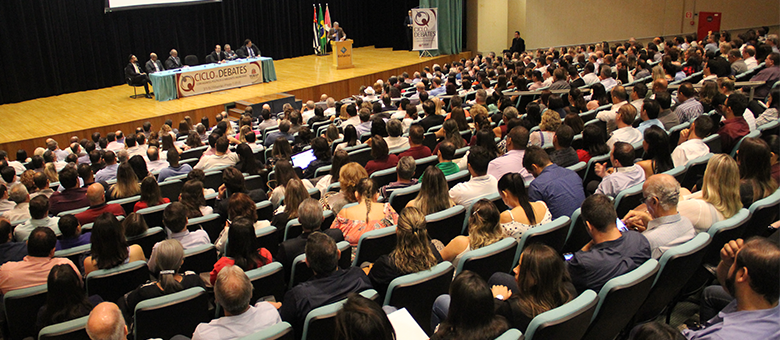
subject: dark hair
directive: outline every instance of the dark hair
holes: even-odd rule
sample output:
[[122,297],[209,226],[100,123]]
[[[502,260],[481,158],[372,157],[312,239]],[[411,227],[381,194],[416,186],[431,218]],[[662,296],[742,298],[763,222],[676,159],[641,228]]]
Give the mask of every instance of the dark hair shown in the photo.
[[670,325],[663,323],[654,321],[638,325],[631,330],[629,338],[631,340],[683,340],[685,339],[679,331]]
[[73,214],[68,214],[60,217],[58,223],[58,227],[61,233],[63,239],[68,239],[73,238],[77,236],[77,229],[79,225],[79,221]]
[[522,150],[526,148],[529,138],[529,133],[527,129],[521,126],[511,128],[507,134],[507,139],[511,139],[514,148]]
[[345,165],[350,162],[349,154],[343,150],[339,150],[334,153],[333,160],[331,164],[331,170],[329,174],[331,175],[331,183],[339,182],[339,174],[341,167]]
[[263,257],[259,255],[257,247],[255,245],[255,237],[254,222],[245,217],[239,217],[232,222],[228,232],[228,243],[225,256],[232,258],[235,262],[235,265],[246,271],[257,268],[260,266],[265,265],[267,260]]
[[275,165],[274,170],[275,174],[275,178],[279,186],[284,186],[288,183],[290,179],[299,179],[299,178],[293,167],[291,163],[285,160],[281,160],[283,161],[278,161]]
[[55,249],[57,239],[52,229],[48,227],[36,227],[30,234],[27,241],[27,247],[28,255],[34,257],[48,257],[53,249]]
[[652,159],[654,174],[662,173],[674,168],[671,152],[669,137],[665,130],[657,126],[653,125],[646,129],[644,133],[644,140],[648,146],[645,152],[644,159]]
[[475,146],[470,149],[468,157],[468,163],[477,176],[484,176],[487,172],[488,166],[491,160],[497,156],[493,152],[486,148],[481,146]]
[[41,219],[47,216],[50,206],[48,197],[45,195],[40,195],[31,199],[29,203],[29,211],[31,219]]
[[583,148],[593,157],[609,153],[611,148],[606,144],[604,135],[606,134],[603,129],[596,124],[590,124],[585,126],[582,133],[583,137]]
[[[10,241],[13,239],[12,238],[8,236],[10,235],[12,231],[12,227],[10,223],[11,222],[6,219],[0,219],[0,244],[2,244]],[[0,185],[0,190],[4,190],[5,189],[5,185]]]
[[595,83],[591,88],[591,99],[597,101],[599,106],[607,105],[610,101],[610,99],[603,84],[599,83]]
[[43,327],[75,319],[83,316],[94,307],[87,297],[83,287],[81,278],[77,272],[68,264],[60,264],[52,267],[47,278],[47,283],[48,291],[46,297],[46,303],[40,316],[41,326]]
[[184,205],[187,211],[187,217],[192,218],[201,217],[202,215],[200,207],[206,205],[205,198],[203,194],[203,185],[201,181],[195,180],[185,182],[181,189],[179,202]]
[[693,123],[694,131],[697,136],[701,138],[705,138],[713,131],[714,124],[710,116],[703,115],[696,119]]
[[392,340],[396,339],[395,331],[386,314],[377,303],[364,297],[357,293],[350,293],[347,300],[343,305],[336,315],[335,320],[336,335],[334,339],[343,340],[373,339],[382,340]]
[[660,104],[656,101],[648,98],[643,101],[643,103],[642,110],[646,112],[649,119],[657,119],[660,113],[661,109]]
[[381,136],[375,135],[372,137],[371,152],[372,157],[376,160],[382,160],[387,158],[389,154],[388,146],[384,139]]
[[356,129],[353,125],[349,125],[344,128],[344,133],[343,141],[347,143],[346,145],[349,146],[355,146],[359,140]]
[[163,215],[163,222],[164,226],[168,228],[171,232],[176,233],[183,231],[186,227],[187,223],[186,207],[180,202],[173,202],[167,206],[164,210]]
[[582,218],[593,226],[597,231],[604,233],[611,227],[615,227],[615,222],[617,218],[617,214],[612,201],[609,197],[603,194],[594,194],[584,200],[581,206],[581,214]]
[[311,142],[311,147],[315,155],[318,160],[323,161],[330,163],[331,159],[331,149],[326,139],[322,137],[315,137]]
[[70,166],[66,166],[59,172],[59,176],[60,185],[67,189],[73,188],[78,186],[79,182],[78,181],[78,170],[74,167]]
[[435,337],[443,339],[494,339],[503,333],[509,327],[504,317],[495,315],[493,294],[487,284],[478,274],[467,270],[455,277],[450,286],[451,301],[446,319],[441,323]]
[[277,137],[274,141],[272,148],[272,155],[279,159],[284,159],[289,160],[292,154],[292,148],[288,140],[284,137]]
[[665,91],[661,91],[656,93],[655,94],[655,99],[659,104],[662,110],[670,109],[671,105],[671,97],[669,93]]
[[228,201],[227,216],[228,219],[233,220],[242,217],[248,218],[253,223],[257,221],[256,203],[246,194],[239,192],[231,195]]
[[744,112],[747,107],[748,103],[748,98],[744,95],[739,92],[734,92],[728,97],[725,105],[730,108],[733,112],[735,116],[739,117],[743,116]]
[[557,140],[560,147],[566,148],[570,147],[574,136],[574,130],[569,126],[562,124],[556,129],[555,133],[555,137]]
[[315,231],[308,236],[305,248],[306,259],[313,272],[318,275],[328,275],[337,269],[339,256],[338,255],[338,249],[335,241],[329,236],[321,232]]
[[163,198],[161,194],[160,188],[154,176],[148,176],[141,181],[141,187],[140,202],[145,202],[149,208],[163,203]]
[[753,237],[747,241],[737,255],[735,261],[736,269],[746,268],[749,274],[750,280],[750,288],[756,293],[763,296],[766,302],[773,304],[777,304],[780,293],[780,251],[777,244],[765,238],[759,237]]
[[128,215],[122,222],[122,226],[124,229],[126,237],[131,237],[143,234],[148,230],[148,226],[143,216],[134,212]]
[[771,168],[770,161],[771,157],[769,145],[763,140],[759,138],[744,138],[740,146],[736,158],[739,166],[740,176],[742,182],[752,187],[753,201],[763,198],[773,193],[778,188],[778,184],[771,176]]
[[129,256],[128,246],[121,223],[118,220],[113,214],[106,212],[97,217],[93,225],[91,236],[91,244],[92,260],[96,262],[98,269],[109,269],[122,264]]
[[236,152],[239,157],[241,165],[239,171],[253,175],[257,174],[260,166],[250,146],[245,143],[241,143],[236,148]]
[[518,201],[520,206],[523,210],[527,217],[530,225],[534,225],[537,223],[534,211],[531,205],[522,175],[518,173],[507,173],[500,178],[497,186],[499,192],[507,191],[515,197]]

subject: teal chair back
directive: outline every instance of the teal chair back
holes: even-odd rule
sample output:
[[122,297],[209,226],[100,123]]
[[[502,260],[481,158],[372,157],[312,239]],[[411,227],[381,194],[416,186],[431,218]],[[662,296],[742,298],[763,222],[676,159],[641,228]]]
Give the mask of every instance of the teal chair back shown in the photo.
[[406,308],[408,311],[427,334],[432,335],[432,330],[430,327],[431,313],[434,301],[438,296],[449,292],[449,287],[453,277],[454,268],[450,262],[445,261],[438,264],[429,270],[405,275],[392,280],[388,288],[385,296],[383,305],[387,305],[399,308]]
[[[346,301],[346,299],[324,306],[319,307],[312,310],[308,313],[305,319],[302,333],[300,338],[304,340],[311,339],[316,339],[331,338],[332,334],[335,334],[335,317],[338,312]],[[378,295],[376,291],[372,289],[370,289],[359,293],[364,297],[372,300],[376,299]]]
[[371,174],[370,176],[374,181],[378,188],[386,185],[392,182],[397,178],[396,167],[386,169],[377,171]]
[[293,329],[289,323],[285,322],[281,322],[276,324],[258,332],[239,338],[237,340],[295,340]]
[[466,270],[472,271],[480,275],[486,282],[495,272],[510,273],[516,263],[513,262],[517,249],[518,244],[514,238],[509,237],[484,247],[466,252],[462,256],[457,264],[456,274],[459,274]]
[[467,182],[471,177],[470,172],[467,170],[462,170],[458,172],[457,173],[446,176],[447,184],[448,182],[448,187],[451,189],[456,185],[460,183]]
[[105,301],[116,301],[126,293],[131,291],[143,284],[150,278],[146,261],[135,261],[109,269],[102,269],[93,271],[88,274],[86,280],[86,290],[88,296],[94,295],[98,295]]
[[637,207],[642,203],[642,199],[643,191],[642,192],[643,183],[640,183],[620,191],[614,201],[614,206],[616,210],[618,218],[624,216],[631,210]]
[[117,204],[121,205],[126,215],[131,213],[133,212],[135,203],[139,202],[140,200],[140,195],[136,195],[136,196],[127,197],[127,198],[118,199],[111,201],[107,202],[107,204]]
[[565,339],[580,339],[587,330],[597,306],[599,300],[597,294],[592,290],[588,289],[572,300],[558,307],[539,314],[533,318],[524,335],[526,340]]
[[59,257],[68,258],[72,262],[78,266],[81,263],[83,263],[83,257],[85,257],[87,253],[89,253],[91,249],[91,244],[83,245],[67,249],[55,251],[54,257]]
[[162,220],[163,218],[163,210],[171,203],[162,204],[138,210],[137,213],[141,215],[145,220],[148,226],[151,227],[163,226]]
[[588,329],[582,340],[611,339],[617,336],[634,315],[646,298],[648,294],[659,268],[658,260],[650,259],[639,267],[627,273],[609,280],[602,288],[599,293],[599,302]]
[[170,180],[167,179],[159,184],[160,190],[162,197],[167,198],[172,202],[178,201],[178,198],[181,192],[181,190],[185,182],[181,180]]
[[[686,165],[686,170],[683,177],[683,180],[680,182],[682,187],[684,187],[690,190],[697,184],[698,180],[702,178],[708,162],[710,158],[715,155],[713,153],[709,153],[705,155],[692,160],[688,161]],[[716,137],[720,135],[715,134]]]
[[276,301],[282,301],[286,290],[284,274],[284,269],[281,263],[277,262],[272,262],[261,267],[247,271],[246,274],[249,278],[253,286],[253,296],[250,302],[254,305],[258,300],[263,299],[269,296],[273,296]]
[[764,198],[754,202],[749,208],[750,216],[750,220],[744,233],[743,240],[753,236],[769,236],[774,229],[769,226],[778,219],[778,214],[780,211],[780,190],[776,190],[774,193]]
[[397,226],[392,226],[384,228],[373,230],[365,233],[360,236],[358,243],[355,257],[352,263],[352,266],[360,266],[361,263],[368,262],[373,263],[382,255],[390,254],[395,249],[397,240],[396,235]]
[[255,230],[255,247],[258,249],[262,248],[266,248],[271,254],[277,254],[279,245],[277,232],[277,228],[273,226],[268,226]]
[[225,219],[220,215],[216,213],[213,213],[208,215],[189,219],[187,227],[189,231],[195,231],[199,229],[206,231],[211,241],[215,242],[224,228],[225,224]]
[[679,182],[677,183],[682,183],[683,180],[687,169],[685,165],[681,165],[662,173],[667,174],[673,176]]
[[79,318],[56,324],[45,327],[38,333],[38,340],[89,340],[89,336],[86,332],[86,325],[89,317],[88,315]]
[[719,134],[715,133],[705,138],[704,137],[703,141],[709,148],[711,153],[717,154],[722,152],[722,142]]
[[154,338],[169,339],[178,334],[192,334],[200,323],[207,322],[211,319],[208,310],[208,295],[202,287],[194,287],[185,290],[155,298],[145,300],[137,304],[134,311],[134,339],[139,340]]
[[585,172],[587,167],[587,163],[581,161],[576,164],[570,166],[565,168],[573,171],[577,173],[580,178],[583,179],[585,175]]
[[560,252],[564,245],[568,234],[571,223],[569,217],[565,216],[562,216],[552,221],[530,229],[524,232],[519,240],[516,254],[514,258],[513,265],[518,263],[520,255],[525,248],[531,244],[536,243],[541,243],[549,246],[555,250]]
[[737,150],[739,150],[739,148],[744,140],[748,138],[756,138],[761,136],[761,131],[759,130],[754,130],[749,133],[745,136],[740,139],[731,151],[730,154],[731,157],[734,158],[736,157]]
[[436,239],[447,245],[452,239],[461,234],[461,227],[466,216],[466,208],[460,205],[456,205],[440,212],[426,215],[426,220],[427,224],[426,229],[431,239]]
[[564,253],[572,253],[578,251],[586,244],[591,241],[591,237],[587,231],[587,227],[584,220],[581,215],[581,211],[578,207],[572,214],[570,221],[570,225],[566,241],[561,252]]
[[588,161],[587,167],[585,171],[585,174],[583,178],[583,185],[586,186],[589,182],[594,180],[598,180],[598,176],[595,173],[595,163],[603,163],[605,162],[610,163],[610,157],[609,153],[604,155],[601,155],[593,157]]
[[739,212],[730,218],[712,224],[707,232],[712,239],[712,244],[706,252],[704,260],[704,263],[715,267],[720,261],[720,251],[724,244],[741,237],[746,228],[746,224],[751,216],[748,209],[742,208]]
[[211,272],[218,259],[217,250],[213,244],[205,244],[190,248],[189,248],[184,251],[184,262],[180,268],[180,272],[191,271],[197,273],[206,273]]
[[638,323],[648,321],[661,314],[664,310],[674,299],[693,275],[696,270],[701,266],[705,251],[711,240],[708,233],[700,233],[691,240],[685,243],[667,250],[659,260],[659,270],[654,280],[653,285],[646,299],[635,315],[634,323]]
[[272,221],[273,217],[274,208],[272,203],[269,199],[261,202],[256,203],[256,211],[258,220],[263,220]]
[[15,340],[21,340],[27,337],[35,337],[35,333],[36,329],[34,320],[37,320],[38,311],[46,302],[48,289],[46,284],[42,285],[9,291],[3,297],[5,315],[10,339]]
[[[414,178],[419,178],[427,167],[438,163],[438,155],[433,155],[431,156],[415,160],[416,167],[415,171]],[[436,137],[431,133],[432,138],[433,142],[433,147],[427,145],[432,151],[435,147]],[[428,134],[425,135],[428,136]]]
[[153,245],[166,239],[166,235],[163,231],[163,227],[150,227],[147,231],[139,235],[126,238],[129,245],[138,244],[143,250],[144,254],[147,259],[150,258],[151,253],[153,249]]
[[416,197],[420,190],[422,184],[416,184],[405,188],[394,190],[393,191],[388,199],[388,201],[396,212],[402,211],[405,206]]
[[516,329],[512,328],[503,333],[502,335],[494,339],[497,340],[516,340],[523,339],[523,335],[522,332]]
[[[304,282],[313,277],[313,273],[309,267],[305,263],[306,256],[305,253],[296,256],[292,263],[291,276],[288,285],[288,289],[291,289],[299,283]],[[339,260],[339,268],[345,269],[351,267],[351,245],[346,241],[337,242],[337,246],[341,253],[341,256]]]

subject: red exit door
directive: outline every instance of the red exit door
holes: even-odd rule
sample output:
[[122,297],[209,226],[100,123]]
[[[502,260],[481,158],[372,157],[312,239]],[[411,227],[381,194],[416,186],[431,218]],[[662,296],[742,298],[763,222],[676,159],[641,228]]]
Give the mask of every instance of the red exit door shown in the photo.
[[700,41],[706,38],[709,31],[714,32],[720,32],[721,16],[721,12],[699,12],[698,15],[699,17],[697,34]]

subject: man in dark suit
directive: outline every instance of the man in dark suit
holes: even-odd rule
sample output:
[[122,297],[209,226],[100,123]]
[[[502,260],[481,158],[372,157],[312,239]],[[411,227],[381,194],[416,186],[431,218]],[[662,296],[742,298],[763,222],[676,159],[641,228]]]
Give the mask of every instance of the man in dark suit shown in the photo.
[[243,46],[238,50],[242,52],[241,54],[246,58],[251,58],[258,57],[260,56],[260,52],[257,46],[253,45],[252,41],[250,39],[246,39]]
[[525,44],[524,39],[521,38],[520,35],[519,31],[515,31],[510,51],[513,53],[515,52],[519,53],[523,53],[525,50]]
[[222,50],[220,45],[216,45],[215,49],[210,55],[213,62],[218,63],[222,63],[226,62],[224,53]]
[[173,48],[170,52],[170,57],[166,60],[165,64],[165,68],[169,70],[172,69],[178,69],[183,67],[183,65],[179,57],[178,56],[178,52],[174,49]]
[[125,71],[126,78],[128,78],[130,85],[142,85],[145,89],[146,94],[146,98],[151,98],[148,85],[150,82],[147,74],[143,72],[139,65],[137,63],[137,59],[135,55],[130,55],[129,60],[129,64],[126,66]]
[[334,22],[333,24],[333,28],[331,28],[329,32],[329,36],[328,36],[330,41],[342,41],[346,40],[346,35],[343,30],[340,26],[338,22]]
[[412,11],[410,10],[404,20],[404,25],[406,32],[406,47],[410,50],[412,50],[412,33],[413,29],[412,16]]
[[162,63],[158,58],[156,54],[157,53],[151,53],[150,56],[150,60],[146,62],[145,68],[148,74],[149,74],[166,70],[165,69]]
[[[309,198],[300,204],[298,208],[298,220],[302,225],[303,233],[297,237],[283,242],[280,246],[275,258],[284,266],[288,278],[292,267],[293,260],[299,255],[304,253],[308,236],[313,232],[319,231],[324,218],[321,206],[317,200]],[[331,228],[322,232],[334,239],[337,243],[344,240],[343,233],[338,228]]]

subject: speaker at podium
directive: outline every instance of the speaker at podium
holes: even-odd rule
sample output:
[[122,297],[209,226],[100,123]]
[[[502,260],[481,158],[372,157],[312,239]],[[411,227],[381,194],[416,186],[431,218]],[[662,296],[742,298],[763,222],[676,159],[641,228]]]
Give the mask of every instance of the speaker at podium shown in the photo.
[[334,61],[334,65],[339,69],[353,68],[354,66],[352,62],[352,48],[353,40],[348,39],[343,41],[331,41],[332,48]]

